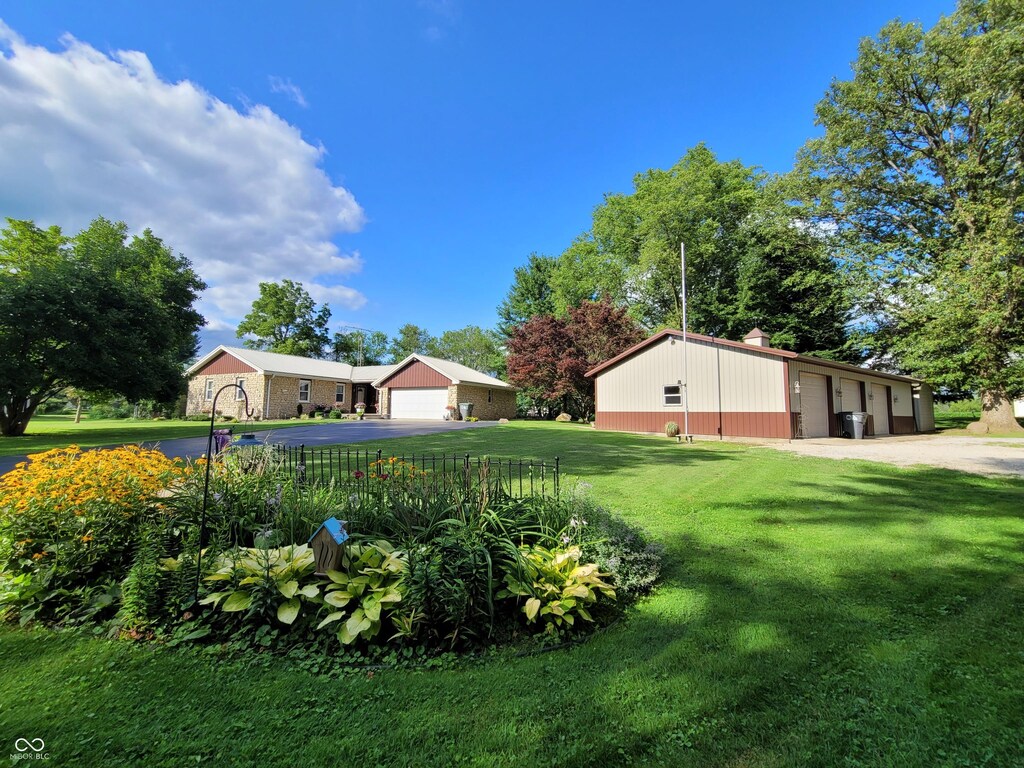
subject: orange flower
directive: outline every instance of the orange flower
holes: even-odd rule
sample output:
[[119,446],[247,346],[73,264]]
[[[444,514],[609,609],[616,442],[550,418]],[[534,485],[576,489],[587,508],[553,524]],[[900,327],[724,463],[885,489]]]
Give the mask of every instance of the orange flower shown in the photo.
[[89,535],[85,535],[81,537],[81,541],[85,543],[87,543],[93,540],[93,536]]
[[32,554],[32,559],[37,561],[40,560],[44,557],[44,553],[37,553],[33,555]]

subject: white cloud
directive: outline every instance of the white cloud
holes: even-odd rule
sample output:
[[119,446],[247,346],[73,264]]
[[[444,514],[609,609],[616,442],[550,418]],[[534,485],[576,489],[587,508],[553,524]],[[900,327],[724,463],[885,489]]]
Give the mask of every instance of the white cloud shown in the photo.
[[455,0],[418,0],[417,5],[435,19],[434,23],[429,23],[422,32],[423,38],[432,43],[438,43],[445,39],[449,30],[458,24],[461,13]]
[[270,76],[269,79],[270,88],[273,93],[278,93],[282,94],[301,107],[308,107],[308,104],[300,88],[292,82],[290,78],[285,79],[277,76]]
[[257,282],[288,278],[303,282],[312,295],[327,298],[340,309],[359,309],[367,300],[358,292],[337,282],[362,267],[359,255],[342,253],[332,239],[338,234],[360,230],[365,213],[348,190],[333,183],[321,167],[324,150],[304,141],[298,129],[261,104],[235,109],[188,80],[172,84],[157,74],[145,53],[127,50],[106,54],[67,35],[59,52],[28,44],[0,22],[0,216],[35,219],[40,224],[58,224],[73,234],[98,215],[127,222],[134,230],[149,227],[175,250],[185,254],[210,286],[199,305],[214,329],[223,329],[243,316],[258,293]]

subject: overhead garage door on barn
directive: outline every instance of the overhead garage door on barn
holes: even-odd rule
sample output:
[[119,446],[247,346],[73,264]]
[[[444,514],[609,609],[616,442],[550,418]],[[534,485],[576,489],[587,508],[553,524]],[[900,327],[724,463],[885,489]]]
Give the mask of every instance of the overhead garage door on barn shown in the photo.
[[826,376],[803,372],[800,376],[800,393],[802,432],[802,437],[829,437],[829,422],[827,388]]
[[874,435],[887,435],[890,433],[889,426],[889,413],[887,387],[883,385],[871,384],[871,391],[872,395],[871,406],[871,410],[873,417]]
[[443,420],[448,402],[448,387],[430,387],[428,388],[397,388],[391,390],[391,417],[395,418]]

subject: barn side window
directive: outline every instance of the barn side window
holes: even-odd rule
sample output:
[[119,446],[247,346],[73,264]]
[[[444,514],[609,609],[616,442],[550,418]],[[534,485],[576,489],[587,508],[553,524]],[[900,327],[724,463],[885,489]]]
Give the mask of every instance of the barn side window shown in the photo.
[[245,378],[236,378],[235,383],[238,388],[234,391],[236,392],[235,399],[236,401],[240,401],[244,400],[246,396],[244,391],[245,383]]
[[663,386],[664,405],[680,405],[682,401],[681,396],[681,387],[678,385]]
[[212,400],[214,394],[213,389],[214,383],[212,379],[205,379],[205,386],[204,399],[208,401]]

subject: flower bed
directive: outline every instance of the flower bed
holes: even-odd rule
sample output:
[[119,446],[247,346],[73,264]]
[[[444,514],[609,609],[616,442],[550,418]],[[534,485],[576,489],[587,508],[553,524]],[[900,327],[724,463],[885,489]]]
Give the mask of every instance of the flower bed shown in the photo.
[[[245,647],[322,649],[329,652],[415,650],[420,654],[473,648],[537,637],[559,641],[607,621],[654,583],[659,555],[643,536],[578,493],[514,498],[484,476],[435,482],[421,466],[388,456],[348,480],[324,485],[307,484],[285,468],[272,450],[235,451],[211,466],[206,532],[200,532],[204,464],[180,469],[159,455],[134,449],[38,455],[3,479],[8,491],[0,508],[0,542],[6,560],[0,576],[0,609],[22,620],[105,622],[131,636],[159,636],[181,641],[217,640]],[[349,521],[339,568],[318,576],[307,539],[331,515]],[[197,589],[196,569],[202,545],[202,568]],[[103,554],[84,558],[78,551]]]

